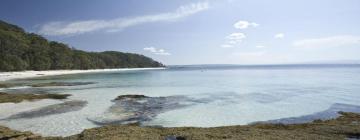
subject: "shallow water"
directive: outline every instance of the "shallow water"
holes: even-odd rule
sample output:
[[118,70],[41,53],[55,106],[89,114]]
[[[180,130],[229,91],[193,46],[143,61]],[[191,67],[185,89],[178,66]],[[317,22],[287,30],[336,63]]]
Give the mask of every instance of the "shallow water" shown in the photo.
[[[95,82],[95,84],[66,87],[48,87],[36,88],[28,87],[4,89],[8,92],[57,93],[72,94],[68,100],[78,100],[87,102],[86,106],[79,110],[52,115],[46,115],[34,118],[25,118],[0,121],[0,124],[8,126],[14,129],[31,131],[45,135],[70,135],[78,133],[85,129],[99,126],[88,120],[94,118],[109,119],[107,115],[109,108],[116,103],[111,101],[120,95],[131,94],[139,94],[154,97],[180,96],[190,100],[182,100],[178,102],[192,104],[184,107],[174,107],[174,109],[162,111],[141,123],[145,125],[159,125],[167,127],[190,126],[210,127],[217,126],[246,124],[259,121],[275,120],[294,117],[304,116],[327,110],[334,104],[343,104],[360,106],[360,65],[286,65],[278,66],[274,65],[262,66],[225,66],[213,65],[211,66],[187,66],[171,67],[165,70],[148,70],[93,73],[47,77],[10,81],[16,83],[76,82]],[[9,104],[0,104],[0,119],[22,112],[28,106],[34,108],[40,103],[32,102],[33,103]],[[60,104],[58,101],[46,100],[47,105]]]

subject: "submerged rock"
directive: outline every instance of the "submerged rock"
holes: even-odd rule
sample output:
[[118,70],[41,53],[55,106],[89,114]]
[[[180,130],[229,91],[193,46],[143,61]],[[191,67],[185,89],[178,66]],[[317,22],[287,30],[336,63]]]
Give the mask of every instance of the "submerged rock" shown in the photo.
[[17,114],[10,116],[2,120],[22,119],[33,118],[51,115],[57,114],[64,113],[81,110],[82,108],[86,106],[87,102],[85,101],[74,100],[72,101],[67,101],[63,103],[52,105],[47,106],[37,109],[29,111],[21,112]]
[[148,96],[142,95],[121,95],[119,96],[113,100],[117,100],[130,99],[136,99],[149,98]]
[[57,86],[72,86],[85,85],[94,84],[94,82],[51,82],[49,83],[43,83],[33,84],[30,86],[35,87],[42,87]]
[[0,88],[11,88],[19,86],[24,86],[24,83],[5,83],[1,82],[0,84]]
[[29,100],[46,99],[65,99],[69,96],[72,96],[69,94],[21,94],[13,93],[9,94],[9,93],[0,92],[0,103],[5,103],[9,102],[18,103],[25,100]]
[[297,117],[281,118],[283,119],[271,120],[265,122],[268,123],[275,123],[290,124],[294,124],[305,123],[314,121],[316,122],[320,122],[323,120],[327,120],[335,118],[339,116],[340,116],[339,112],[351,112],[360,113],[360,106],[353,105],[347,104],[336,103],[332,105],[327,109],[323,111],[312,114]]
[[177,96],[155,97],[150,97],[143,95],[121,95],[114,99],[113,101],[115,104],[109,108],[106,112],[98,117],[92,118],[88,118],[88,120],[94,123],[99,125],[112,124],[117,124],[140,123],[147,121],[149,121],[158,115],[158,114],[173,110],[187,107],[200,104],[205,104],[219,101],[224,104],[232,103],[234,98],[242,98],[238,95],[233,93],[228,93],[226,94],[221,94],[211,95],[205,94],[201,97],[193,98],[186,96]]
[[100,125],[117,123],[118,124],[136,123],[139,122],[148,121],[150,120],[160,113],[172,110],[186,107],[194,104],[194,102],[191,102],[192,99],[182,96],[157,97],[150,97],[142,95],[122,95],[113,100],[115,104],[108,109],[103,116],[95,118],[89,118],[89,120],[95,123]]
[[0,88],[8,88],[10,86],[7,84],[1,84],[0,82]]
[[164,139],[167,140],[186,140],[186,138],[181,136],[168,136]]

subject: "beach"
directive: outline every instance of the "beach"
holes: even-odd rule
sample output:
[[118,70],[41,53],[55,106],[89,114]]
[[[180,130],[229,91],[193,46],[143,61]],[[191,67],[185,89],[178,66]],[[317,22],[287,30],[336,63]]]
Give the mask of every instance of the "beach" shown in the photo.
[[166,69],[162,67],[163,68],[127,68],[109,69],[99,69],[81,70],[57,70],[39,71],[28,71],[10,72],[0,72],[0,82],[3,81],[11,80],[15,79],[34,78],[36,77],[51,76],[61,75],[74,74],[89,73],[106,72],[127,71],[142,70],[147,70]]

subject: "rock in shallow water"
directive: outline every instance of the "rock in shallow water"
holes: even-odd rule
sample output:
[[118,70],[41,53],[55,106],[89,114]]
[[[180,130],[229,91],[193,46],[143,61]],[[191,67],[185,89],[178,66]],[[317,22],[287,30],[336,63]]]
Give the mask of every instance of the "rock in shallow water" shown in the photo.
[[95,118],[89,118],[87,119],[98,125],[112,124],[116,123],[117,124],[121,124],[134,123],[146,121],[150,120],[158,114],[168,111],[172,110],[186,107],[192,105],[194,105],[196,101],[187,97],[183,96],[179,96],[157,97],[149,97],[142,95],[123,95],[119,96],[112,102],[116,103],[108,109],[103,116]]
[[42,87],[57,86],[74,86],[85,85],[94,84],[94,82],[51,82],[49,83],[43,83],[33,84],[30,86],[35,87]]
[[274,120],[264,121],[267,123],[273,123],[292,124],[297,124],[306,123],[310,122],[315,121],[327,120],[335,118],[339,116],[340,116],[339,112],[349,112],[360,113],[360,106],[348,104],[334,103],[336,104],[331,105],[330,108],[326,109],[327,110],[322,111],[312,114],[296,117],[283,118]]
[[0,103],[6,103],[10,102],[17,103],[21,102],[25,100],[31,100],[48,99],[65,99],[69,96],[72,96],[69,94],[36,94],[30,93],[26,94],[16,93],[8,93],[0,92]]
[[142,95],[123,95],[119,96],[113,100],[115,104],[109,108],[106,112],[98,117],[88,118],[88,120],[98,125],[113,124],[141,123],[145,121],[149,121],[158,115],[158,114],[173,110],[191,106],[201,104],[206,104],[210,103],[215,102],[219,105],[236,104],[241,100],[246,100],[250,99],[263,104],[270,103],[274,101],[278,101],[278,99],[274,97],[263,94],[257,93],[253,95],[249,94],[241,95],[231,92],[220,92],[222,93],[211,94],[207,93],[203,94],[197,94],[194,99],[189,96],[178,96],[156,97],[150,97]]
[[164,139],[167,140],[186,140],[186,138],[181,136],[168,136]]
[[17,114],[12,115],[2,120],[22,119],[24,119],[40,117],[57,114],[75,111],[81,110],[82,108],[86,106],[87,102],[85,101],[74,100],[72,101],[67,101],[63,103],[52,105],[47,106],[42,108],[29,111],[21,112]]
[[137,99],[150,98],[148,96],[142,95],[121,95],[119,96],[113,100],[117,100],[132,99]]

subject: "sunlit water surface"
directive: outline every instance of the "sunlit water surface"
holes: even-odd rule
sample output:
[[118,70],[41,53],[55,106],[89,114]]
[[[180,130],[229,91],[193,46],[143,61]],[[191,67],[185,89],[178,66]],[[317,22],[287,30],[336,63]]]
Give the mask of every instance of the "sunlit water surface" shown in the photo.
[[[120,95],[131,94],[140,94],[153,97],[166,96],[183,96],[193,99],[203,99],[208,101],[185,107],[167,111],[159,114],[150,121],[143,122],[143,125],[159,125],[167,127],[193,126],[206,127],[247,124],[258,121],[263,121],[307,115],[326,110],[335,103],[354,105],[360,105],[360,67],[356,65],[345,66],[341,65],[298,65],[270,66],[189,66],[173,67],[163,70],[145,70],[122,72],[93,73],[47,77],[12,81],[16,83],[74,82],[95,82],[95,84],[70,87],[59,87],[6,89],[10,92],[20,92],[55,93],[72,94],[69,100],[83,100],[89,102],[82,110],[33,118],[6,120],[1,120],[0,124],[19,130],[27,130],[42,134],[55,136],[60,135],[64,136],[78,133],[87,128],[98,127],[88,118],[97,118],[102,117],[108,108],[115,103],[110,101]],[[35,102],[25,102],[17,104],[0,104],[0,118],[5,118],[12,114],[61,102],[54,100],[43,100]]]

